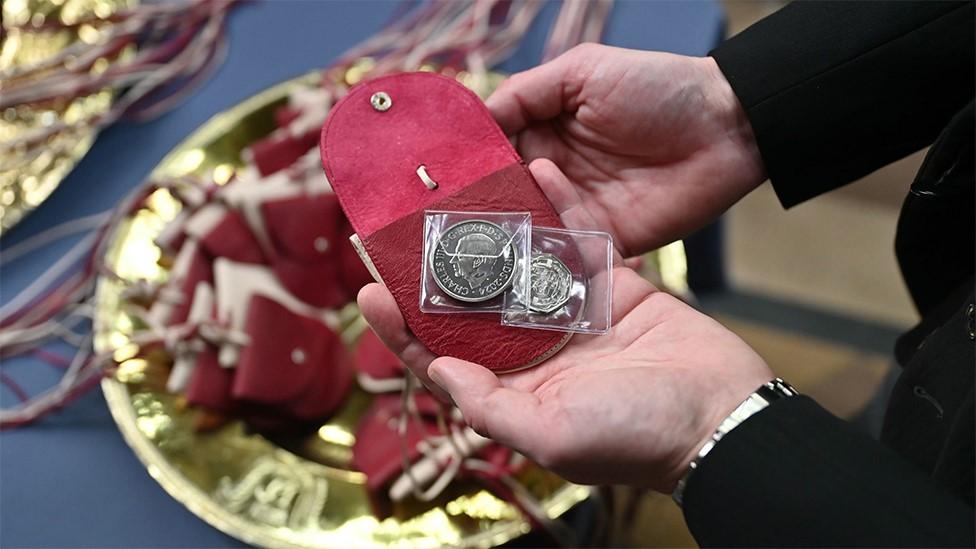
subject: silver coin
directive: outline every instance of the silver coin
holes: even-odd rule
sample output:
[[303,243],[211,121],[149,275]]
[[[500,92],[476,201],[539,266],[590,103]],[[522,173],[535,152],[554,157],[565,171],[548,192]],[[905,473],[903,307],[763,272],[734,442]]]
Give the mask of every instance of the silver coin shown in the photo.
[[450,226],[440,236],[430,257],[431,271],[435,282],[449,297],[466,302],[480,302],[489,300],[501,294],[510,286],[516,270],[516,251],[510,235],[498,225],[484,220],[468,220]]
[[531,262],[529,310],[549,314],[564,306],[569,300],[573,282],[572,273],[566,265],[553,255],[544,253],[533,256]]

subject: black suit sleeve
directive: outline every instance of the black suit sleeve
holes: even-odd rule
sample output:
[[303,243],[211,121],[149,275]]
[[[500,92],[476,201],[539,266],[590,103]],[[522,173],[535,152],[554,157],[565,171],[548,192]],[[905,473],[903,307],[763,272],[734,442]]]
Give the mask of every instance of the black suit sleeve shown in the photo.
[[974,3],[930,0],[919,2],[795,2],[742,32],[711,52],[741,102],[754,129],[767,172],[782,203],[788,207],[845,184],[930,144],[951,117],[974,97]]
[[714,447],[689,480],[684,497],[684,513],[690,529],[701,546],[744,547],[974,547],[973,510],[959,500],[936,487],[921,471],[899,456],[827,412],[807,397],[800,396],[778,401],[736,427]]
[[[974,4],[934,2],[795,2],[711,52],[744,107],[753,127],[767,171],[781,200],[787,207],[847,183],[931,143],[955,113],[971,101],[974,93]],[[779,401],[745,421],[715,446],[690,479],[684,495],[684,515],[698,542],[705,546],[974,546],[973,509],[940,488],[911,463],[801,396]]]

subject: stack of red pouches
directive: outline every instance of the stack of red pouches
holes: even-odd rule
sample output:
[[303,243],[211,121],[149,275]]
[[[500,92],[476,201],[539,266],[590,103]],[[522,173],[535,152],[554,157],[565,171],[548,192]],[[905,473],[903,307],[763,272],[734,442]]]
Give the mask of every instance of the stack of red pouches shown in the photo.
[[184,210],[157,240],[166,253],[175,255],[169,279],[148,313],[151,319],[170,333],[190,334],[188,340],[174,342],[174,366],[167,385],[173,392],[184,393],[188,403],[221,416],[241,417],[257,428],[274,429],[302,422],[319,422],[335,411],[349,390],[353,375],[351,360],[338,334],[335,310],[354,300],[359,288],[372,279],[347,240],[351,230],[320,171],[296,169],[314,145],[314,131],[293,139],[286,126],[300,117],[285,106],[278,117],[285,127],[250,148],[252,165],[224,187],[213,186],[182,193]]
[[[401,267],[408,278],[421,254],[412,238],[400,250],[396,234],[414,227],[425,205],[452,209],[487,191],[477,203],[482,209],[532,211],[534,223],[560,227],[558,218],[502,135],[484,111],[479,99],[448,79],[437,77],[430,83],[405,83],[412,95],[445,95],[453,108],[443,111],[449,117],[474,108],[474,119],[425,144],[425,136],[453,125],[441,116],[428,130],[416,119],[411,140],[393,136],[411,155],[377,155],[368,135],[385,130],[373,123],[338,152],[339,158],[355,149],[367,171],[354,181],[330,175],[331,184],[340,188],[393,173],[390,185],[403,183],[403,176],[390,170],[393,165],[408,166],[420,155],[442,186],[435,201],[409,190],[402,196],[377,195],[363,203],[365,210],[380,209],[349,224],[341,214],[337,197],[348,214],[347,200],[330,192],[330,182],[306,174],[308,132],[278,132],[249,149],[252,166],[224,187],[211,187],[183,202],[185,209],[158,243],[175,258],[163,297],[154,304],[149,315],[165,327],[193,326],[194,345],[183,345],[170,379],[170,389],[185,394],[188,403],[225,416],[243,417],[256,428],[275,429],[305,421],[320,421],[336,409],[349,389],[354,371],[364,389],[381,393],[359,422],[352,464],[367,475],[369,496],[378,515],[387,516],[393,503],[408,494],[403,456],[424,483],[431,478],[431,459],[420,450],[424,441],[443,436],[437,418],[445,408],[422,390],[414,396],[417,412],[402,435],[398,429],[405,372],[401,363],[368,331],[362,338],[354,361],[348,358],[329,318],[331,311],[354,299],[359,288],[371,279],[360,258],[372,259],[384,281],[399,280],[393,291],[400,305],[412,298],[396,272]],[[561,334],[504,328],[486,323],[486,315],[451,315],[457,323],[440,337],[444,322],[425,323],[404,310],[410,326],[433,351],[481,361],[498,372],[525,367],[550,357],[566,340]],[[511,473],[521,460],[509,450],[489,441],[479,441],[467,454],[495,466],[498,475]],[[285,106],[276,117],[283,127],[302,117]],[[359,253],[347,242],[354,226],[368,253]],[[462,467],[457,474],[469,478],[485,478],[485,470],[470,471]],[[495,356],[464,352],[473,347],[494,347]],[[492,340],[503,345],[471,345],[472,337]],[[452,457],[432,463],[437,472],[449,467]],[[421,113],[439,113],[436,105],[429,102]],[[457,416],[448,414],[455,428],[464,428]],[[381,151],[390,135],[375,141]],[[455,156],[465,162],[448,170]],[[396,100],[401,95],[397,86],[389,87]],[[405,111],[402,101],[389,112]],[[406,221],[397,212],[413,214]],[[480,167],[469,171],[468,160]]]
[[[467,436],[474,439],[474,443],[466,446],[468,452],[464,459],[474,457],[493,466],[491,471],[472,471],[464,467],[462,459],[456,479],[481,479],[486,475],[495,477],[516,472],[524,461],[508,448],[477,436],[453,413],[454,409],[441,403],[429,393],[421,389],[410,394],[418,414],[407,418],[401,433],[401,417],[404,413],[402,389],[405,372],[403,363],[368,329],[358,342],[355,354],[355,363],[360,384],[363,388],[385,386],[388,392],[377,395],[370,406],[360,419],[356,432],[352,463],[353,467],[367,475],[366,489],[375,515],[382,518],[393,515],[393,504],[411,494],[412,482],[416,481],[427,485],[459,456],[451,452],[440,452],[442,459],[436,460],[427,459],[426,468],[421,463],[426,457],[420,446],[440,438],[442,445],[450,443],[443,440],[445,435],[437,419],[439,415],[456,429],[456,436]],[[427,453],[437,454],[437,447],[433,446]],[[412,468],[411,474],[407,474],[405,464]]]

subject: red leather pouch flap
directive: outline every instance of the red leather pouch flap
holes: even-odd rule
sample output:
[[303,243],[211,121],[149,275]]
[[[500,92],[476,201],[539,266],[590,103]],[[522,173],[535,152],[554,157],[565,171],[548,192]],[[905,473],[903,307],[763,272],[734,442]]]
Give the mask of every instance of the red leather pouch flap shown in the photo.
[[284,404],[291,416],[304,420],[319,419],[329,416],[339,408],[348,393],[353,380],[353,370],[351,358],[342,344],[334,345],[333,354],[329,363],[320,366],[320,372],[300,398],[293,401],[289,401]]
[[345,221],[337,199],[333,194],[320,194],[269,201],[261,204],[261,213],[273,248],[270,263],[276,275],[285,287],[302,300],[316,307],[339,307],[350,299],[340,274],[341,268],[339,246],[350,246],[340,235]]
[[213,257],[225,257],[237,262],[261,264],[265,261],[259,245],[240,213],[228,209],[216,226],[200,239],[200,246]]
[[302,113],[300,109],[287,106],[282,106],[275,110],[274,115],[275,122],[278,128],[286,127],[293,121],[297,119]]
[[403,454],[405,450],[409,463],[414,461],[422,455],[417,444],[428,436],[435,435],[439,432],[433,417],[424,413],[431,406],[424,402],[426,397],[418,398],[417,406],[425,420],[419,422],[411,419],[406,425],[406,432],[402,435],[398,433],[399,420],[401,412],[401,395],[378,395],[360,420],[356,433],[356,441],[353,446],[352,466],[367,475],[367,487],[370,492],[379,492],[403,471]]
[[336,348],[341,342],[336,334],[321,322],[295,313],[267,297],[256,295],[249,302],[245,330],[251,339],[250,343],[243,348],[233,386],[233,394],[235,398],[270,404],[275,404],[300,397],[321,379],[330,376],[337,355]]
[[337,261],[322,263],[309,263],[289,258],[279,258],[271,263],[271,268],[282,285],[286,288],[296,297],[308,304],[320,308],[339,308],[351,299],[341,279],[339,272],[341,268]]
[[260,207],[266,228],[276,254],[311,263],[322,262],[334,262],[334,252],[339,241],[340,230],[343,223],[343,216],[337,198],[331,194],[317,194],[264,202]]
[[216,349],[208,345],[197,354],[193,375],[186,392],[187,401],[192,404],[204,407],[217,412],[230,413],[234,408],[234,403],[231,397],[231,388],[235,373],[233,369],[223,368],[219,363]]
[[[432,73],[406,73],[370,80],[355,87],[332,111],[322,131],[321,152],[326,175],[376,271],[393,294],[410,329],[432,352],[476,362],[496,371],[510,371],[538,364],[556,352],[569,336],[561,333],[503,327],[495,314],[424,314],[419,310],[424,210],[487,212],[531,212],[533,225],[561,227],[560,219],[478,97],[455,81]],[[421,165],[437,186],[432,190],[417,173]],[[381,92],[389,100],[374,107]]]
[[262,176],[267,176],[292,165],[299,158],[311,149],[315,143],[315,137],[314,132],[296,137],[284,131],[279,131],[255,143],[248,149],[254,164]]
[[383,344],[371,329],[367,329],[361,336],[355,351],[355,366],[358,371],[376,379],[383,379],[398,378],[404,376],[404,366],[400,359]]

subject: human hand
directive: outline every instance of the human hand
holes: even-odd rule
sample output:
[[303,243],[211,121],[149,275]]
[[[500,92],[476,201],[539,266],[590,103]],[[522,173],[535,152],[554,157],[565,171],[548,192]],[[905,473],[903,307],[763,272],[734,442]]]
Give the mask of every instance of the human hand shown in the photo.
[[583,204],[603,230],[611,230],[622,253],[627,257],[643,253],[686,235],[713,220],[765,179],[764,169],[751,127],[734,93],[713,59],[624,49],[584,43],[549,63],[512,76],[486,101],[489,109],[527,162],[543,157],[553,161],[575,186]]
[[[369,284],[358,294],[361,311],[376,333],[430,389],[443,398],[453,400],[470,426],[479,433],[514,448],[573,482],[592,484],[632,484],[669,492],[688,467],[689,462],[725,416],[758,387],[774,377],[762,359],[733,333],[679,300],[658,290],[615,258],[612,310],[614,328],[604,336],[575,335],[556,356],[534,368],[498,376],[480,365],[449,357],[436,357],[410,333],[390,292],[380,284]],[[551,162],[537,159],[529,167],[567,227],[592,229],[597,222],[582,205],[580,195]]]

